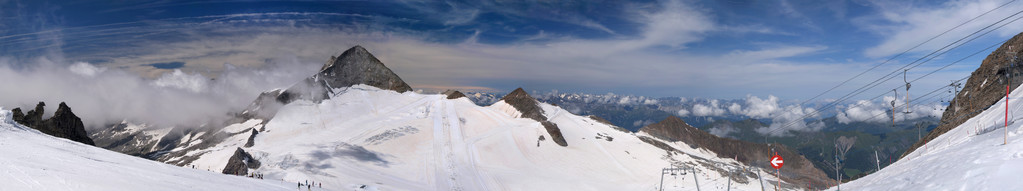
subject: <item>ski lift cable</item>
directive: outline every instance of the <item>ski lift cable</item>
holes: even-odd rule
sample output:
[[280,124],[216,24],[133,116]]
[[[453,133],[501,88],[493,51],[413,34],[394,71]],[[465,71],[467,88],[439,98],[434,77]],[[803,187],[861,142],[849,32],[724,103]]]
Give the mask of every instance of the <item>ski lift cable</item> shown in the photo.
[[[840,98],[835,102],[841,102],[868,90],[882,83],[889,81],[894,78],[893,74],[900,70],[906,69],[907,70],[915,68],[921,65],[949,52],[954,49],[958,48],[963,45],[973,41],[993,31],[1003,27],[1008,24],[1019,20],[1019,18],[995,28],[973,38],[970,37],[993,26],[998,24],[1023,12],[1023,11],[1019,11],[994,23],[972,33],[931,53],[888,74],[872,82],[867,84]],[[830,104],[816,110],[819,111],[825,108],[834,107]],[[957,44],[955,47],[946,50],[947,47]],[[963,40],[969,38],[966,42],[960,43]],[[942,52],[937,55],[933,55],[938,52]],[[913,66],[907,69],[906,68],[907,66]],[[921,78],[916,78],[913,82]],[[924,60],[924,59],[929,57],[931,58]],[[888,77],[888,80],[883,78]],[[923,60],[923,62],[919,61]]]
[[[909,82],[911,83],[921,79],[937,72],[938,71],[945,69],[950,66],[958,63],[962,61],[994,47],[1000,44],[1004,44],[1008,40],[996,43],[982,50],[976,52],[968,56],[954,62],[948,64],[929,73],[919,77]],[[771,131],[772,133],[777,130],[788,127],[794,124],[799,121],[793,120],[788,123],[780,128],[777,128]],[[822,110],[816,110],[812,113],[808,114],[799,120],[805,120],[809,115],[813,115],[818,113]],[[872,101],[885,95],[887,93],[883,93],[868,100]],[[923,95],[925,96],[941,90],[946,87],[943,86],[930,93]],[[970,76],[968,76],[956,81],[952,84],[966,79]],[[863,104],[858,104],[855,106],[863,106]],[[833,103],[837,103],[842,101],[831,102]]]
[[[847,94],[838,100],[845,100],[859,94],[858,92],[864,92],[880,84],[891,80],[897,72],[897,71],[905,69],[912,69],[949,52],[963,45],[973,41],[1005,25],[1003,25],[971,38],[978,33],[986,30],[998,24],[1023,12],[1022,10],[1013,14],[974,32],[955,41],[918,59],[889,73],[888,74],[858,88],[849,94]],[[954,47],[949,49],[951,45],[957,45]],[[961,41],[968,39],[970,39],[964,42]],[[1011,21],[1014,22],[1019,19]]]
[[[930,100],[934,100],[932,99],[936,97],[936,95],[942,95],[940,94],[933,94],[935,95],[930,98],[925,100],[924,99],[920,99],[912,101],[911,103],[917,104],[921,103],[925,103]],[[889,113],[878,113],[880,114],[876,114],[870,118],[868,118],[862,121],[869,121],[881,116],[887,115]],[[945,88],[945,86],[943,86],[920,97],[928,96],[931,94],[938,92]],[[897,108],[906,107],[908,108],[908,105],[898,105]],[[970,76],[968,76],[956,81],[964,80],[968,78]]]
[[[880,116],[886,115],[888,113],[879,113],[863,121],[869,121]],[[927,96],[936,92],[938,92],[943,89],[945,88],[943,87],[942,87],[928,93],[923,96]],[[918,100],[913,101],[910,103],[925,103],[927,102],[922,99],[918,99]],[[909,106],[904,104],[902,105],[897,105],[896,108],[908,107]],[[962,78],[965,79],[969,78],[968,77],[968,75],[966,78]],[[941,95],[939,94],[934,94],[937,95]],[[932,99],[927,99],[930,100],[934,100]],[[933,95],[932,98],[934,97]]]
[[[976,52],[967,57],[961,59],[955,62],[950,63],[943,67],[915,79],[911,83],[916,81],[946,68],[950,66],[960,62],[968,58],[985,51],[999,44],[1005,43],[1003,41],[990,46],[986,49]],[[784,128],[788,127],[794,124],[799,121],[793,120],[795,121],[791,121],[781,128],[777,128],[771,132]],[[805,120],[808,116],[817,114],[822,110],[816,110],[808,114],[801,118],[801,120]],[[883,96],[888,93],[883,93],[868,100],[872,101]],[[834,107],[835,104],[842,101],[836,101],[824,107]],[[934,91],[939,91],[945,87],[943,86]],[[968,76],[956,81],[960,81],[969,77]],[[870,87],[872,88],[881,84],[876,84]],[[857,106],[862,106],[862,104],[857,104]],[[888,79],[894,78],[896,76],[893,76]],[[864,92],[860,91],[857,95]],[[930,94],[932,93],[927,93]]]
[[[835,107],[840,103],[853,97],[863,93],[870,89],[872,89],[881,84],[897,77],[893,75],[889,75],[887,79],[881,81],[882,83],[867,84],[866,89],[862,87],[856,91],[852,92],[841,98],[817,109],[804,115],[800,120],[804,120],[809,117],[817,114],[821,111],[825,109],[829,109]],[[943,67],[933,71],[932,72],[917,78],[909,82],[911,83],[944,69],[953,64],[959,62],[980,53],[978,52]],[[788,123],[780,128],[774,128],[776,129],[769,132],[771,132],[790,127],[800,121],[794,120]],[[868,100],[874,100],[885,95],[887,93],[883,93]]]
[[[848,94],[839,99],[813,111],[801,117],[802,121],[809,117],[817,114],[824,109],[828,108],[832,108],[841,102],[860,94],[881,84],[880,82],[872,85],[868,84],[870,87],[865,89],[861,88],[853,92],[855,94]],[[921,79],[962,61],[978,54],[999,44],[1002,44],[1008,40],[994,44],[983,50],[976,52],[975,53],[937,69],[929,73],[919,77],[909,82],[911,83]],[[1005,26],[1010,23],[1017,21],[1023,17],[1019,17],[994,29],[988,31],[979,36],[976,37],[956,46],[956,48],[977,39],[978,38],[1000,28]],[[800,121],[800,120],[794,120],[779,128],[776,128],[769,133],[779,130],[788,128]],[[1023,11],[1019,11],[1009,17],[1003,18],[1000,22],[1020,14],[1023,13]],[[888,79],[881,82],[886,82],[897,76],[890,76],[889,74]],[[908,69],[914,68],[925,62],[922,62]],[[871,99],[872,100],[882,96],[883,94]],[[952,49],[944,51],[946,53]],[[945,54],[943,53],[938,56]],[[931,59],[926,60],[930,61]]]
[[998,9],[1002,8],[1011,3],[1015,2],[1017,0],[1012,0],[997,7],[981,14],[964,22],[937,35],[932,37],[925,41],[918,44],[913,47],[902,52],[890,58],[885,61],[874,66],[867,70],[856,75],[821,93],[805,101],[800,105],[802,105],[836,89],[841,86],[844,85],[852,80],[861,76],[895,59],[933,40],[948,33],[949,32],[965,25]]
[[[1023,17],[1019,17],[1009,22],[1005,23],[1000,26],[986,32],[982,35],[981,36],[977,36],[967,42],[975,40],[980,37],[994,31],[1003,27],[1009,24],[1017,21],[1021,19],[1023,19]],[[1009,40],[1005,40],[988,47],[983,50],[987,50],[998,45],[1004,44],[1004,43],[1008,41]],[[977,52],[973,54],[971,54],[971,55],[959,60],[953,63],[961,62],[961,61],[980,53],[981,52]],[[933,74],[939,70],[936,70],[929,73],[927,75]],[[917,78],[912,81],[910,81],[910,83],[914,82],[922,78]],[[1014,16],[1018,14],[1023,13],[1023,11],[1020,11],[1013,15]],[[955,47],[957,48],[960,46],[964,45],[966,43],[964,43],[957,46]],[[951,65],[947,65],[943,68],[950,66]],[[912,67],[914,68],[918,66],[920,66],[919,65]]]
[[[993,31],[1001,28],[1008,24],[1019,20],[1019,18],[1015,19],[996,28],[988,31],[971,39],[970,39],[965,42],[961,43],[954,47],[927,59],[922,62],[917,62],[934,54],[935,53],[961,41],[962,40],[974,35],[978,32],[982,31],[1009,18],[1013,17],[1023,12],[1023,11],[1020,11],[995,23],[984,28],[956,41],[951,44],[947,45],[941,49],[921,58],[916,61],[914,61],[915,65],[911,63],[906,66],[914,65],[906,70],[912,69],[932,60],[949,52],[954,49],[958,48],[965,44],[973,41]],[[858,95],[883,83],[889,81],[894,78],[893,74],[899,70],[896,70],[889,74],[856,90],[852,93],[842,97],[839,102],[849,99],[854,96]],[[917,78],[912,81],[908,81],[911,83],[916,81],[936,72],[942,69],[932,71],[932,72],[923,76]],[[905,69],[906,65],[903,67],[898,69],[900,70]],[[956,62],[959,62],[971,56],[964,58]],[[889,79],[881,80],[886,77]],[[978,54],[979,52],[972,55]],[[945,67],[941,68],[944,69]]]

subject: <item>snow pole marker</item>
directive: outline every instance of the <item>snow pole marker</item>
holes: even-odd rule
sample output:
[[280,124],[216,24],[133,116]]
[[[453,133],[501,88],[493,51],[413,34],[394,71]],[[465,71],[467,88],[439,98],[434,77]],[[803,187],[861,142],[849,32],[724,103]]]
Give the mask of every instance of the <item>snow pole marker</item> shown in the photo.
[[1012,82],[1011,80],[1011,76],[1009,70],[1013,65],[1014,60],[1015,62],[1015,55],[1013,51],[1012,53],[1012,46],[1009,46],[1009,52],[1013,55],[1007,58],[1011,59],[1006,63],[1006,67],[1005,71],[1006,77],[1006,89],[1005,106],[1006,104],[1005,117],[1004,134],[1003,145],[1007,145],[1007,135],[1008,137],[1007,131],[1009,107],[1009,100],[1010,86]]
[[877,165],[877,170],[879,173],[880,169],[880,165],[878,155],[876,149],[875,152],[875,158]]
[[780,169],[776,169],[776,174],[778,178],[777,186],[776,190],[780,190],[780,184],[782,180],[781,181]]

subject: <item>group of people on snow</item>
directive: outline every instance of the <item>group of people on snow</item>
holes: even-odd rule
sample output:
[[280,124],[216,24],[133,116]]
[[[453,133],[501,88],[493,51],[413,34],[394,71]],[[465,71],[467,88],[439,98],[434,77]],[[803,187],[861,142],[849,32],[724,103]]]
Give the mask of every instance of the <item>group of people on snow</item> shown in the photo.
[[[307,189],[311,189],[314,185],[318,185],[317,184],[314,180],[311,184],[309,180],[305,180],[305,184],[302,183],[304,182],[298,182],[298,186],[299,190],[304,184],[307,188]],[[320,188],[322,188],[322,182],[318,184],[319,189]]]

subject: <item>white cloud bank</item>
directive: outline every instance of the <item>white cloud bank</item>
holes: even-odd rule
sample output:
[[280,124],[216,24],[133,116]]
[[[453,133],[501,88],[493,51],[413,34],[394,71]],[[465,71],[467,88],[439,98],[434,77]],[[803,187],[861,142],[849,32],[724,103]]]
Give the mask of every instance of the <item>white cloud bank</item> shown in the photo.
[[[88,127],[95,128],[126,120],[149,123],[164,126],[195,126],[224,119],[231,112],[236,112],[250,103],[260,92],[274,88],[284,87],[316,72],[318,63],[295,63],[294,59],[284,58],[261,69],[245,69],[228,67],[215,81],[196,73],[189,73],[178,71],[167,73],[156,79],[147,79],[130,72],[114,68],[99,67],[81,61],[73,64],[55,62],[60,58],[41,57],[33,60],[23,61],[0,57],[0,106],[7,108],[21,107],[26,110],[34,108],[35,104],[41,100],[47,103],[46,113],[53,113],[58,102],[66,102],[78,116],[82,118]],[[22,68],[12,67],[16,65],[27,66]]]
[[942,114],[941,109],[945,107],[937,103],[919,104],[911,104],[909,108],[910,113],[906,114],[905,111],[907,111],[904,98],[901,99],[889,96],[885,96],[881,103],[872,102],[867,100],[861,100],[854,103],[842,107],[836,108],[839,112],[836,116],[840,123],[864,122],[873,123],[882,123],[892,121],[891,113],[892,111],[891,102],[895,101],[896,110],[895,113],[895,121],[898,122],[928,117],[940,118]]

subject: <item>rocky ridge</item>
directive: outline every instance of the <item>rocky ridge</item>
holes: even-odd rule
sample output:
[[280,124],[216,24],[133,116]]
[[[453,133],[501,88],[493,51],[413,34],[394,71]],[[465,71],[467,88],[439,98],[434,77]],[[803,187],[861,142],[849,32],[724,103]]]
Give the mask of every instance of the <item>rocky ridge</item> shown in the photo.
[[814,167],[808,159],[782,145],[771,146],[767,144],[755,143],[716,136],[691,126],[681,119],[675,116],[671,116],[659,122],[640,128],[640,132],[646,133],[656,138],[670,142],[682,142],[693,148],[702,148],[716,153],[718,157],[727,158],[733,158],[748,165],[766,168],[771,168],[767,161],[773,156],[772,150],[785,159],[785,170],[790,173],[784,174],[783,178],[787,178],[789,182],[805,182],[810,181],[817,185],[823,185],[832,180],[822,171]]
[[[1008,93],[1017,88],[1023,81],[1023,65],[1020,64],[1021,58],[1016,58],[1014,67],[1009,67],[1013,54],[1017,57],[1023,57],[1023,32],[1008,40],[984,59],[980,65],[970,76],[962,88],[946,108],[943,113],[938,127],[928,133],[904,152],[900,158],[905,156],[937,137],[960,125],[967,120],[979,114],[1000,100],[1005,99],[1006,93],[1006,82],[1010,82]],[[1012,75],[1011,80],[1006,74]]]
[[567,146],[567,142],[563,136],[560,129],[555,123],[548,121],[547,117],[544,114],[542,108],[540,108],[538,101],[532,97],[521,88],[518,88],[502,98],[504,102],[512,106],[521,113],[521,117],[535,120],[541,123],[554,141],[561,146]]
[[71,109],[63,102],[60,103],[57,110],[51,118],[47,119],[42,119],[45,103],[40,101],[33,110],[27,111],[27,114],[23,114],[20,108],[12,109],[14,121],[37,130],[46,134],[56,137],[63,138],[89,145],[96,145],[88,135],[81,119],[74,114]]
[[260,167],[260,162],[252,157],[252,156],[240,148],[237,148],[234,154],[230,158],[222,173],[225,174],[240,175],[244,175],[248,174],[248,169],[256,169]]
[[336,56],[332,56],[321,68],[319,72],[283,90],[275,90],[262,93],[242,114],[242,118],[252,118],[269,119],[274,115],[279,107],[300,99],[309,100],[317,103],[325,99],[329,99],[330,95],[341,93],[335,92],[335,88],[348,87],[359,84],[364,84],[383,89],[392,90],[402,93],[412,91],[411,87],[367,50],[360,46],[355,46]]

